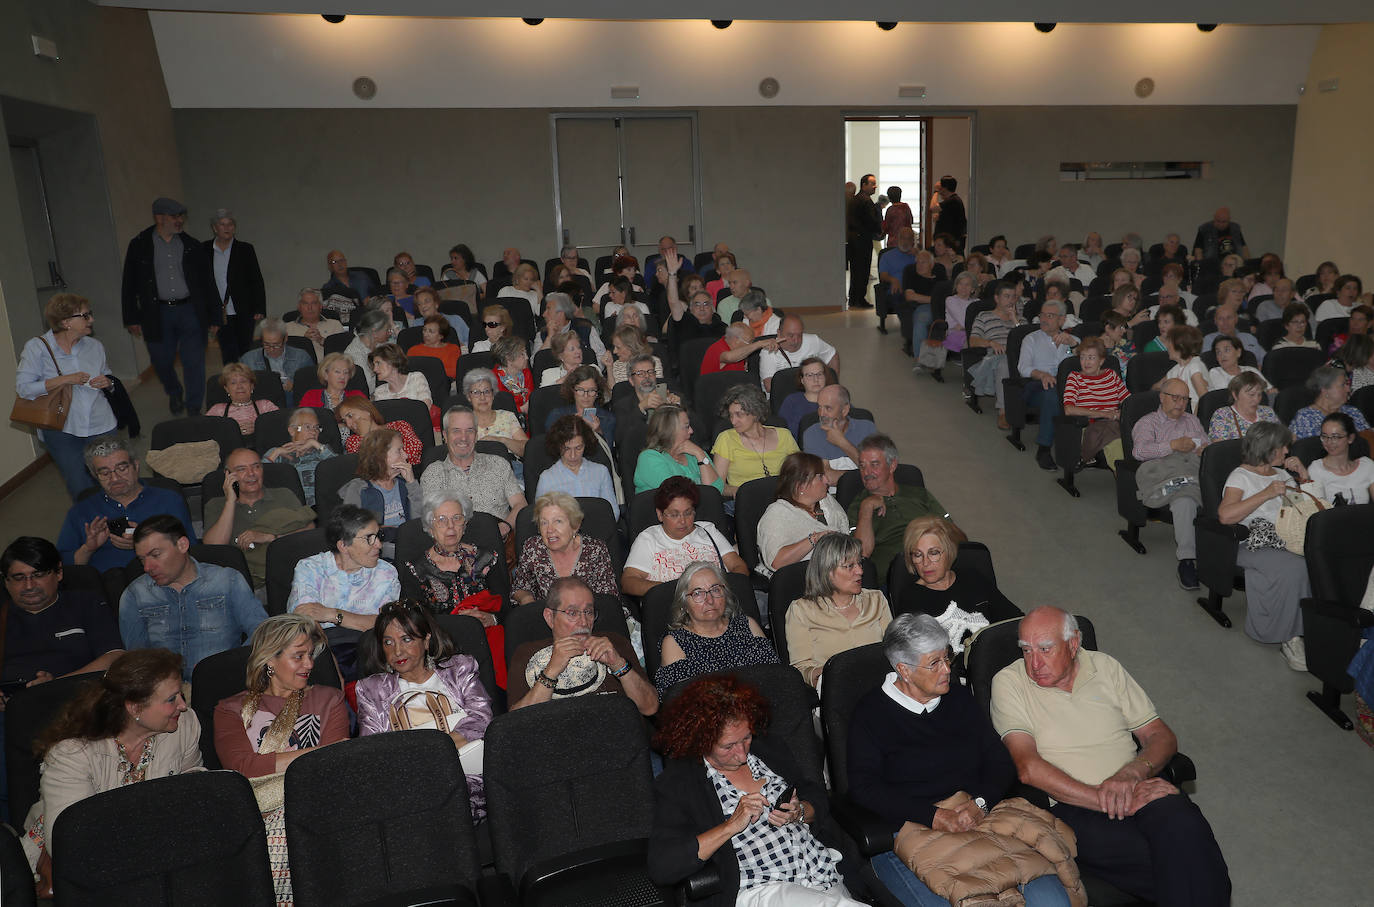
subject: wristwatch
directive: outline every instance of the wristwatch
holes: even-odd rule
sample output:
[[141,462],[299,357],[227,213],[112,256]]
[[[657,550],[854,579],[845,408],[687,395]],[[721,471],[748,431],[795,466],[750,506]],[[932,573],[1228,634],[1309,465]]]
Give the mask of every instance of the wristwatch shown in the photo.
[[342,610],[336,610],[336,625],[343,626],[344,620],[344,614]]

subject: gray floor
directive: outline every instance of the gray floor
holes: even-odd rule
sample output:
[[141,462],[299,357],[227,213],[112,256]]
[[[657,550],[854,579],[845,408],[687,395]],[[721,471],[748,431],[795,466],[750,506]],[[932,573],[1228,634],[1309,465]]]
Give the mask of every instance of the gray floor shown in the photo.
[[[960,402],[957,368],[946,385],[913,376],[896,334],[879,336],[871,311],[813,317],[807,324],[842,351],[842,377],[857,404],[873,410],[880,427],[894,437],[906,461],[921,466],[928,485],[972,538],[990,545],[1002,590],[1021,607],[1054,603],[1094,619],[1101,648],[1117,656],[1145,687],[1199,769],[1194,796],[1210,820],[1230,865],[1237,905],[1369,905],[1371,872],[1367,848],[1374,826],[1365,810],[1374,804],[1374,754],[1352,733],[1339,730],[1304,699],[1315,678],[1290,671],[1275,648],[1254,643],[1243,634],[1244,596],[1239,592],[1226,602],[1235,628],[1221,629],[1175,583],[1171,529],[1152,523],[1141,535],[1150,553],[1140,557],[1120,541],[1111,474],[1094,470],[1080,476],[1081,499],[1071,499],[1026,453],[1015,451],[995,428],[993,412],[975,415]],[[55,470],[49,468],[0,505],[0,524],[54,537],[67,503]],[[134,394],[149,425],[167,412],[159,388],[143,387]]]

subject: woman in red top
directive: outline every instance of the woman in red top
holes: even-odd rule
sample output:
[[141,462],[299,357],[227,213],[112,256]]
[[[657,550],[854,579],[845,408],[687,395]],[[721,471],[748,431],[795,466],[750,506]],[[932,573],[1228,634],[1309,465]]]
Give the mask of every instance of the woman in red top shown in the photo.
[[375,429],[383,427],[398,431],[407,460],[411,465],[418,465],[421,461],[424,445],[410,424],[403,421],[385,422],[374,404],[364,396],[346,398],[336,411],[336,417],[350,432],[344,442],[345,453],[357,453],[364,437]]
[[529,359],[525,339],[508,336],[495,343],[492,347],[492,352],[498,366],[493,370],[501,384],[501,389],[505,390],[513,396],[522,419],[528,412],[529,398],[535,386],[529,364]]
[[1085,339],[1078,347],[1080,369],[1070,373],[1067,379],[1063,399],[1063,412],[1070,416],[1086,416],[1092,421],[1084,431],[1080,466],[1101,458],[1104,466],[1122,459],[1120,440],[1120,407],[1130,393],[1115,370],[1104,367],[1107,357],[1105,345],[1100,337],[1092,336]]
[[299,407],[321,408],[336,411],[346,397],[360,396],[367,397],[363,391],[346,388],[357,366],[352,359],[343,353],[330,353],[318,365],[317,374],[324,388],[313,388],[303,393],[298,403]]
[[891,186],[887,191],[887,196],[891,203],[885,212],[882,229],[886,237],[886,248],[894,248],[897,243],[897,233],[903,228],[913,226],[914,218],[909,205],[901,201],[902,191],[899,186]]

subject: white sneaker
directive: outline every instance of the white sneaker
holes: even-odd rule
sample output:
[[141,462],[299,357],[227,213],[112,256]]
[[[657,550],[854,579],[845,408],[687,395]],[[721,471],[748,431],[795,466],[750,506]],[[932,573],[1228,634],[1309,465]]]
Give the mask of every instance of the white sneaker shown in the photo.
[[1306,663],[1304,642],[1302,636],[1296,636],[1281,644],[1280,652],[1292,670],[1302,672],[1307,672],[1308,668]]

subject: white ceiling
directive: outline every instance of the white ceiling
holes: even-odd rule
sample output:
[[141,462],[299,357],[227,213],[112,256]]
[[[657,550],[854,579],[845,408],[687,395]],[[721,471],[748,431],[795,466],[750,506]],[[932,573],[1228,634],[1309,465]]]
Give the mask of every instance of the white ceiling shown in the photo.
[[712,19],[824,21],[989,22],[1210,22],[1256,24],[1312,24],[1374,21],[1374,4],[1367,0],[1153,0],[1128,4],[1110,0],[981,0],[977,5],[893,0],[850,0],[842,5],[830,0],[704,0],[689,4],[659,0],[553,0],[518,0],[514,4],[497,6],[486,0],[235,0],[93,0],[100,5],[193,12],[284,13],[318,14],[323,12],[366,15],[478,18],[509,17],[566,17],[571,12],[584,19]]

